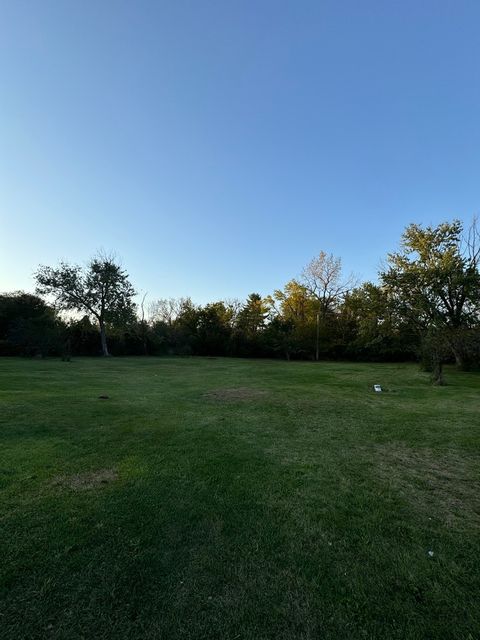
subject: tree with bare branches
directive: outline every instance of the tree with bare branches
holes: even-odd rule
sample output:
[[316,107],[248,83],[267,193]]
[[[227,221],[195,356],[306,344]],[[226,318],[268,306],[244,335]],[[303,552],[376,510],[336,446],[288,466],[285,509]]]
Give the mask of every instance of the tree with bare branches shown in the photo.
[[302,285],[317,302],[316,327],[316,340],[315,359],[319,361],[320,325],[325,322],[328,314],[336,309],[350,290],[356,286],[356,278],[352,275],[345,277],[342,272],[342,263],[340,258],[321,250],[318,255],[303,269],[301,279]]

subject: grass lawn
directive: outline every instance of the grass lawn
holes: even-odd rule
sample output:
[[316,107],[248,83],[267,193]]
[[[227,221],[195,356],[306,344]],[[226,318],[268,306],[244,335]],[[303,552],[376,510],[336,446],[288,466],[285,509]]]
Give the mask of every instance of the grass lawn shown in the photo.
[[[77,359],[70,363],[2,358],[0,364],[0,638],[131,639],[305,640],[310,639],[479,639],[480,630],[480,375],[446,370],[447,387],[433,387],[414,364],[293,363],[223,359],[165,358]],[[387,387],[385,394],[372,393],[374,382]]]

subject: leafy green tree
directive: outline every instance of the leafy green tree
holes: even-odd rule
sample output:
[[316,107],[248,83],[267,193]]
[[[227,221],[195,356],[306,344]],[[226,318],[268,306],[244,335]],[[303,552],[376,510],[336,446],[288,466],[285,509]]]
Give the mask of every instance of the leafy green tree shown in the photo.
[[395,360],[415,357],[418,346],[418,338],[411,323],[406,319],[398,315],[391,304],[385,287],[366,282],[353,290],[347,295],[339,310],[339,320],[346,356],[370,360]]
[[113,257],[102,255],[96,255],[90,262],[86,268],[62,262],[58,267],[40,266],[35,274],[37,285],[36,291],[40,295],[52,296],[58,309],[83,312],[98,322],[100,331],[101,345],[103,355],[108,357],[109,353],[107,342],[107,325],[127,322],[133,320],[135,307],[133,300],[135,291],[129,280],[127,273],[115,261]]
[[76,355],[89,356],[97,355],[98,351],[98,327],[93,323],[87,314],[80,318],[73,318],[68,322],[67,329],[67,333],[72,353]]
[[65,328],[53,308],[40,298],[34,295],[22,292],[0,295],[0,343],[3,344],[2,352],[7,355],[37,355],[46,356],[53,353],[59,353],[62,349]]
[[188,297],[179,299],[177,314],[171,330],[175,352],[181,355],[190,355],[194,353],[195,345],[197,338],[198,325],[199,307]]
[[268,313],[268,306],[267,304],[258,293],[251,293],[248,297],[243,307],[238,315],[237,325],[244,333],[248,338],[257,337],[264,327]]
[[231,324],[231,311],[222,301],[208,304],[199,310],[198,315],[198,324],[197,331],[196,352],[201,355],[226,355],[229,351],[230,340],[232,331]]
[[295,326],[292,320],[286,320],[279,316],[274,316],[265,329],[265,345],[267,349],[272,351],[274,355],[281,353],[284,355],[285,359],[289,361],[293,352],[295,351]]
[[260,357],[265,355],[264,332],[266,326],[269,309],[268,303],[257,293],[253,293],[248,296],[246,301],[241,307],[236,316],[236,321],[234,330],[232,336],[232,341],[234,352],[238,355],[243,356]]
[[[408,226],[403,234],[400,251],[389,254],[387,267],[381,274],[381,278],[393,306],[398,314],[415,324],[420,335],[429,337],[427,342],[437,345],[441,343],[447,344],[459,367],[468,366],[469,354],[467,337],[472,329],[478,328],[480,307],[480,286],[478,236],[475,223],[465,237],[462,222],[455,220],[433,227],[429,226],[424,228],[415,224]],[[436,348],[435,353],[439,354],[441,350]]]
[[268,339],[273,343],[275,351],[283,351],[288,360],[291,356],[301,357],[309,357],[312,353],[312,345],[315,341],[316,319],[318,308],[317,301],[298,280],[291,280],[284,286],[283,290],[275,290],[272,296],[267,296],[266,301],[270,308],[269,314],[272,320],[269,326]]

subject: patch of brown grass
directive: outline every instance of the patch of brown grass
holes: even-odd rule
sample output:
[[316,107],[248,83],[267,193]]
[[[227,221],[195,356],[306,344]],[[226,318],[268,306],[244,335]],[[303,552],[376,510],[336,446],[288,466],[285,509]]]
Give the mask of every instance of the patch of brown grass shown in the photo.
[[449,525],[459,524],[459,520],[464,520],[466,524],[480,528],[480,489],[479,462],[478,458],[454,452],[438,452],[428,448],[415,449],[396,443],[376,447],[374,458],[377,472],[382,481],[401,493],[416,509],[442,519]]
[[80,491],[92,489],[105,486],[117,479],[118,475],[116,471],[112,469],[100,469],[98,470],[67,476],[59,476],[54,479],[53,483],[58,486],[71,489],[75,491]]

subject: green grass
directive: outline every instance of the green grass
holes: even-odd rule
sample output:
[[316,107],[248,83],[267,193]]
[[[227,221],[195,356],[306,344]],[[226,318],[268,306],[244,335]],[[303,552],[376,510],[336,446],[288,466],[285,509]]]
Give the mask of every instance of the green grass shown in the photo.
[[[257,640],[356,639],[475,639],[480,638],[480,375],[447,370],[448,387],[432,387],[413,364],[292,363],[222,359],[80,359],[70,362],[0,359],[0,637],[16,639],[182,639]],[[389,391],[375,395],[372,384],[382,383]]]

